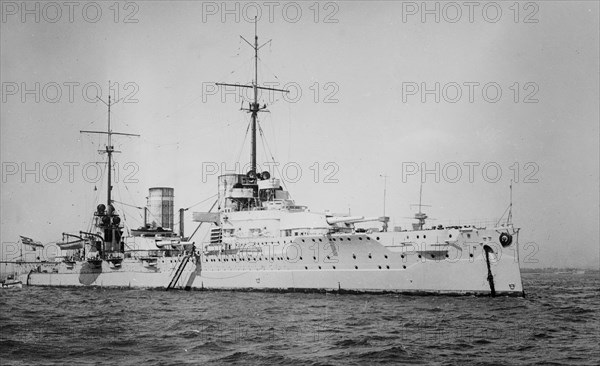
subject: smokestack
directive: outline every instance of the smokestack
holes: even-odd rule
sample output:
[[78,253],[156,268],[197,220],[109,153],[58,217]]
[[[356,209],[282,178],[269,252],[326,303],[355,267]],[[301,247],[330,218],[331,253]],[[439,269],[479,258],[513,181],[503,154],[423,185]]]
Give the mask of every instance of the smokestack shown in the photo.
[[155,187],[149,189],[148,206],[149,217],[148,218],[149,223],[155,222],[157,227],[173,230],[174,222],[174,189],[167,187]]
[[179,233],[182,239],[184,238],[184,213],[185,209],[184,208],[180,208],[179,211]]

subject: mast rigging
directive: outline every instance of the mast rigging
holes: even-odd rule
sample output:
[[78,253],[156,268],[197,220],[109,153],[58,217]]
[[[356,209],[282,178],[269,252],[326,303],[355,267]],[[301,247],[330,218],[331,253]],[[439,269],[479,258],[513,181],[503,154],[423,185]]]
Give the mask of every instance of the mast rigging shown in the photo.
[[267,105],[260,106],[258,102],[258,90],[278,91],[279,92],[289,93],[289,90],[258,86],[258,50],[272,41],[270,40],[259,46],[257,31],[257,18],[255,15],[255,31],[254,44],[251,43],[242,36],[240,36],[245,42],[253,48],[254,52],[254,78],[251,85],[247,85],[224,83],[215,83],[219,86],[231,86],[241,88],[253,88],[253,101],[248,108],[240,108],[250,113],[251,113],[251,167],[248,173],[249,177],[256,177],[257,173],[256,151],[257,129],[257,118],[258,112],[266,111]]
[[[108,102],[104,102],[100,97],[96,98],[108,106],[107,131],[95,131],[81,130],[80,133],[104,134],[107,135],[107,144],[103,150],[99,150],[100,153],[107,153],[107,197],[106,204],[107,214],[105,215],[99,204],[97,215],[102,217],[102,222],[101,226],[104,230],[104,234],[103,247],[108,241],[110,244],[110,250],[113,251],[117,248],[115,230],[119,230],[120,219],[114,212],[112,196],[112,154],[120,152],[115,150],[112,144],[112,136],[116,135],[133,136],[138,137],[141,135],[125,133],[117,132],[113,132],[111,126],[111,106],[119,102],[119,100],[112,104],[111,96],[109,90]],[[105,253],[105,248],[103,248],[103,256]]]

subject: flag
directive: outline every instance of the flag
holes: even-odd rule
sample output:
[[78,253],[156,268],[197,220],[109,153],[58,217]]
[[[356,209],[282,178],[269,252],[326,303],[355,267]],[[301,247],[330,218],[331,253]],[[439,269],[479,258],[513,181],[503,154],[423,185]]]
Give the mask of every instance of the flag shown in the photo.
[[42,243],[38,241],[34,241],[33,239],[27,237],[21,236],[20,236],[22,244],[31,246],[32,247],[35,249],[37,247],[43,248],[44,247]]

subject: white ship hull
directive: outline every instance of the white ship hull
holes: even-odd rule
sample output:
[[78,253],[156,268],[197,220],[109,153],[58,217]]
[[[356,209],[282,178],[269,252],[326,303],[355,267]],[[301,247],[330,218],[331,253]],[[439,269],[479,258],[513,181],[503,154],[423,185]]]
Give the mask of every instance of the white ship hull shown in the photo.
[[[200,253],[197,258],[188,262],[175,288],[227,290],[316,291],[420,293],[443,294],[468,294],[523,295],[516,240],[506,248],[497,244],[498,230],[480,230],[464,231],[443,229],[406,232],[398,232],[286,238],[273,238],[269,242],[252,241],[252,250],[239,250],[217,253]],[[50,271],[33,271],[23,280],[29,285],[52,286],[91,286],[153,288],[167,288],[181,262],[181,257],[158,257],[155,266],[149,266],[146,260],[126,258],[118,269],[105,260],[98,269],[84,262],[77,262],[69,269],[65,263],[58,264]],[[447,238],[454,233],[454,239]]]
[[[21,280],[29,286],[81,286],[147,288],[166,288],[170,282],[183,257],[163,257],[156,260],[154,265],[143,259],[124,259],[119,268],[106,261],[102,261],[98,267],[87,262],[76,262],[72,265],[65,263],[49,263],[40,265],[37,269],[21,276]],[[194,261],[189,262],[180,278],[175,284],[175,288],[184,288],[192,286],[196,273]]]

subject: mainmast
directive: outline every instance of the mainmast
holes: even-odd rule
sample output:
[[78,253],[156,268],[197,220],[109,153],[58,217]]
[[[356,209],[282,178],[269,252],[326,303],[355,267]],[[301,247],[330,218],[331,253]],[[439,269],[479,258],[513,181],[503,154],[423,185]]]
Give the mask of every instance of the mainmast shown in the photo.
[[108,102],[107,107],[108,105],[108,126],[107,131],[108,135],[107,138],[108,142],[105,152],[107,153],[108,161],[108,167],[107,172],[108,176],[107,193],[107,200],[108,214],[110,219],[112,214],[112,210],[110,209],[112,202],[111,198],[112,184],[112,154],[114,151],[112,144],[112,135],[110,119],[111,117],[111,96],[109,90]]
[[254,101],[250,107],[252,122],[251,130],[252,136],[251,167],[251,171],[257,172],[256,159],[256,130],[257,114],[260,109],[258,102],[258,91],[257,87],[258,81],[258,46],[257,25],[257,21],[255,17],[255,34],[254,45],[253,47],[255,52],[254,59],[255,62],[253,87],[254,95]]
[[258,112],[263,112],[267,107],[266,103],[261,107],[258,102],[258,89],[264,90],[277,91],[286,93],[290,92],[287,90],[258,86],[258,50],[267,44],[272,40],[268,41],[259,46],[257,31],[257,17],[255,17],[255,35],[253,44],[248,41],[242,36],[239,37],[254,49],[254,78],[251,85],[232,84],[224,83],[215,83],[219,86],[231,86],[243,88],[253,88],[253,102],[250,103],[248,108],[241,108],[251,114],[251,169],[248,173],[249,176],[256,177],[257,172],[256,145],[257,138],[256,133],[257,120]]

